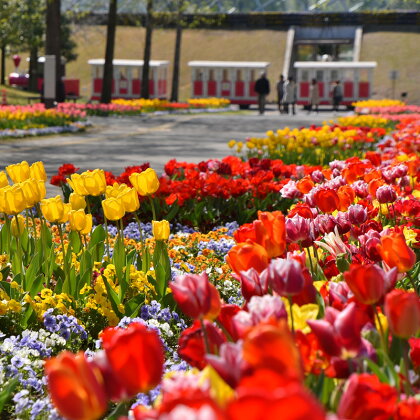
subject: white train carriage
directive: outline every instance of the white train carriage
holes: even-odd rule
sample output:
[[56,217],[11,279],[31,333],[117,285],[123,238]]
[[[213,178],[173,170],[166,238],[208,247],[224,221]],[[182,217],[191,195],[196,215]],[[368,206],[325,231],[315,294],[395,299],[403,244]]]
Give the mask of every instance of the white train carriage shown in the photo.
[[[140,98],[141,90],[142,78],[143,60],[113,59],[113,72],[112,95],[112,99],[120,98],[131,99]],[[169,61],[150,60],[149,89],[150,98],[167,98],[168,74]],[[91,99],[96,100],[100,99],[102,87],[103,70],[105,59],[92,59],[87,62],[92,66],[92,92]]]
[[306,62],[295,62],[294,67],[296,75],[297,87],[297,103],[304,105],[309,104],[310,86],[312,78],[317,80],[321,105],[331,104],[332,100],[332,88],[335,81],[339,80],[341,84],[343,95],[342,104],[349,106],[355,101],[368,99],[371,95],[373,80],[373,70],[377,67],[377,62]]
[[233,104],[237,104],[244,108],[248,107],[252,104],[257,104],[257,94],[254,89],[255,82],[259,77],[261,72],[267,73],[270,62],[245,62],[223,61],[190,61],[188,64],[191,69],[191,81],[192,85],[191,94],[192,98],[197,98],[216,97],[229,99]]

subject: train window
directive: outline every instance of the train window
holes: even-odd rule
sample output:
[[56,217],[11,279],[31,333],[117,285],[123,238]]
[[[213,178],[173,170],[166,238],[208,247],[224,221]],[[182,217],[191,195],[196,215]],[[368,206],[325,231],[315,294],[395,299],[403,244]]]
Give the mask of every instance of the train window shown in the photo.
[[229,81],[229,71],[226,69],[223,70],[223,75],[222,80],[225,81]]
[[215,80],[214,69],[210,69],[209,72],[209,81],[213,81]]
[[309,74],[308,70],[302,70],[301,73],[301,81],[305,82],[309,81]]
[[324,71],[322,70],[317,70],[316,73],[316,77],[315,77],[318,82],[323,82],[324,80]]
[[313,45],[298,45],[297,48],[297,61],[313,61],[314,57],[314,49]]
[[343,71],[343,80],[346,81],[353,81],[354,79],[354,70],[350,69],[348,69]]
[[242,72],[241,70],[237,70],[236,73],[236,80],[238,81],[242,81]]
[[251,70],[250,73],[250,81],[255,81],[255,70]]
[[95,66],[95,78],[99,78],[99,79],[103,78],[103,67],[101,66]]
[[141,68],[139,67],[133,67],[132,72],[133,80],[137,80],[141,79]]
[[337,70],[331,70],[331,81],[334,81],[339,80],[339,71]]
[[337,55],[338,61],[353,61],[354,52],[352,44],[340,44],[338,45],[337,46]]
[[119,78],[122,79],[127,79],[127,73],[126,68],[122,67],[121,67],[119,69]]
[[368,77],[368,69],[360,69],[359,72],[359,81],[362,82],[367,82],[369,80]]

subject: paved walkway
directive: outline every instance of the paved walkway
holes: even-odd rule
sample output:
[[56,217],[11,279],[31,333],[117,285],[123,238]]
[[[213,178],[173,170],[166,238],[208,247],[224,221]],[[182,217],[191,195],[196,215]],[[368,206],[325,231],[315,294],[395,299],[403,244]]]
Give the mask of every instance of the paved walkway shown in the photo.
[[[301,111],[295,116],[280,115],[274,109],[261,116],[253,112],[239,113],[179,115],[167,115],[163,116],[151,115],[123,117],[90,117],[94,127],[83,133],[70,134],[59,136],[49,136],[24,139],[0,140],[0,171],[9,164],[26,160],[31,163],[42,159],[49,177],[55,174],[59,166],[64,163],[71,163],[83,170],[101,168],[112,172],[118,176],[126,166],[149,162],[154,169],[161,172],[165,163],[172,158],[193,162],[214,158],[221,158],[231,153],[226,143],[232,139],[242,141],[251,136],[263,136],[267,130],[275,130],[286,126],[293,127],[308,126],[312,124],[322,124],[322,121],[333,119],[333,113],[308,114]],[[54,192],[49,189],[49,195]]]

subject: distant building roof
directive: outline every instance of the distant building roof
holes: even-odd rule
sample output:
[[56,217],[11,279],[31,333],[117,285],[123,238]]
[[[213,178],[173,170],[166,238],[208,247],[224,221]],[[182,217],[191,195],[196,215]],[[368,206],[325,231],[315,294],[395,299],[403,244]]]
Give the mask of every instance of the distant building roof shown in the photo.
[[[128,66],[139,67],[143,66],[144,62],[143,60],[118,59],[114,59],[113,61],[113,65],[118,66]],[[169,61],[161,60],[151,60],[149,63],[151,67],[155,67],[164,66],[169,64]],[[88,60],[88,64],[93,65],[101,65],[103,66],[105,62],[105,59],[101,58],[102,59],[92,59]]]
[[191,67],[209,67],[232,68],[241,68],[245,67],[248,68],[263,69],[267,68],[270,64],[270,62],[252,62],[230,61],[191,61],[187,63]]
[[368,61],[348,62],[350,61],[344,62],[331,62],[309,61],[305,61],[303,62],[295,62],[294,65],[295,68],[325,69],[348,68],[350,69],[355,68],[373,68],[377,67],[377,62]]

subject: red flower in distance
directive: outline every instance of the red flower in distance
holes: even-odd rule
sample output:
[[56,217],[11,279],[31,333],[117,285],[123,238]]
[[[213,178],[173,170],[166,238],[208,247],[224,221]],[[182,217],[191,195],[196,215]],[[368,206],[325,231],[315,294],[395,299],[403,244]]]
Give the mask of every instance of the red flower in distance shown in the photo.
[[353,420],[386,420],[392,417],[396,407],[397,399],[397,392],[394,388],[387,384],[381,383],[376,375],[366,374],[353,374],[348,380],[346,389],[340,401],[337,414],[340,419]]
[[393,334],[399,337],[405,338],[409,338],[417,333],[420,328],[420,300],[418,295],[414,292],[407,292],[399,289],[395,289],[386,295],[385,300],[384,312],[387,317],[390,329]]
[[87,360],[83,352],[76,354],[67,351],[63,351],[59,356],[47,360],[45,364],[45,373],[48,379],[48,386],[50,395],[53,402],[60,414],[71,420],[93,420],[97,419],[104,414],[107,408],[106,396],[103,381],[98,368]]
[[[204,271],[201,275],[189,274],[176,277],[175,281],[170,282],[170,286],[175,300],[182,311],[188,316],[194,319],[206,316],[210,311],[216,318],[220,309],[220,297],[216,288],[209,282],[207,274]],[[218,305],[219,310],[216,309]]]
[[120,383],[123,389],[124,398],[130,397],[142,392],[146,392],[159,384],[163,373],[164,355],[163,346],[159,337],[155,331],[149,330],[143,325],[139,323],[132,323],[126,329],[120,328],[108,328],[104,330],[101,336],[108,364],[114,375]]
[[392,268],[397,267],[398,272],[403,273],[409,271],[414,265],[416,261],[416,257],[414,252],[407,244],[403,233],[399,233],[395,231],[381,237],[381,244],[378,246],[378,250],[382,258],[387,265]]
[[416,420],[420,418],[420,403],[415,397],[410,397],[405,400],[399,402],[397,408],[394,419],[397,420]]

